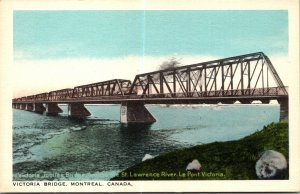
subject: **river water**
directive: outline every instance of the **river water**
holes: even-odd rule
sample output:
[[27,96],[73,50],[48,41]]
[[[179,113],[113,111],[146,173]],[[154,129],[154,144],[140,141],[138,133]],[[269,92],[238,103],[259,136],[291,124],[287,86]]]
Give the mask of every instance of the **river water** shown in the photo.
[[119,124],[120,112],[120,105],[85,105],[92,114],[86,121],[81,122],[67,118],[67,105],[60,105],[64,112],[57,116],[47,116],[22,110],[13,109],[13,158],[14,180],[108,180],[116,175],[122,170],[140,162],[145,154],[158,155],[181,148],[218,141],[225,141],[239,139],[263,128],[263,126],[279,120],[279,105],[216,105],[182,106],[147,105],[148,109],[158,121],[150,126],[140,125],[127,126]]

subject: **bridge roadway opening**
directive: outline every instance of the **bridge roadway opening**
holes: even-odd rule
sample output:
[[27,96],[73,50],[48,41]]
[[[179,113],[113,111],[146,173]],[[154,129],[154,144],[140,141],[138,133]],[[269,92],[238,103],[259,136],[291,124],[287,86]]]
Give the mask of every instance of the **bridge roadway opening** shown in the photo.
[[95,83],[89,84],[28,96],[13,99],[12,104],[13,108],[51,115],[57,115],[62,111],[57,104],[68,104],[68,115],[73,118],[84,119],[92,114],[85,108],[84,104],[121,104],[120,117],[121,123],[152,123],[156,121],[152,114],[146,109],[145,104],[232,104],[238,101],[243,104],[250,104],[254,101],[260,100],[263,104],[267,104],[272,100],[277,100],[280,105],[280,120],[288,119],[288,96],[287,87],[284,86],[270,60],[264,53],[260,52],[233,57],[178,67],[136,75],[133,81],[121,79],[116,79]]

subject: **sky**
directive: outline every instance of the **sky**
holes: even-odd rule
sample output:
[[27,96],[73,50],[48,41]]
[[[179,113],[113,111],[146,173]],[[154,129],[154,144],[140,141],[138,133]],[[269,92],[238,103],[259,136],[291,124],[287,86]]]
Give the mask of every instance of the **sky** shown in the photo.
[[161,63],[174,56],[186,65],[221,58],[262,51],[269,56],[283,80],[287,76],[285,70],[288,63],[288,11],[222,11],[218,10],[184,11],[148,11],[140,10],[132,11],[14,11],[13,25],[14,57],[14,97],[18,97],[56,90],[116,78],[133,80],[136,74],[156,70]]

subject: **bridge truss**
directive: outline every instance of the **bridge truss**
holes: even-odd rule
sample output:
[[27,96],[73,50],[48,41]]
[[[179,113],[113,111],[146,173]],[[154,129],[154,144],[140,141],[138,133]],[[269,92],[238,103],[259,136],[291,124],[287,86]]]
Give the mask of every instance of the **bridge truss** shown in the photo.
[[131,85],[131,80],[115,79],[113,80],[112,80],[101,82],[90,84],[75,87],[73,90],[72,97],[74,98],[87,97],[91,97],[110,96],[115,96],[128,94],[129,89]]
[[[240,99],[240,97],[272,97],[287,97],[288,93],[285,87],[271,62],[267,56],[261,52],[254,53],[206,62],[157,71],[136,75],[133,82],[123,79],[117,79],[95,83],[78,86],[70,88],[13,99],[13,102],[21,102],[19,103],[54,101],[58,102],[82,100],[89,103],[89,99],[99,102],[102,100],[116,99],[115,103],[119,103],[119,99],[153,99],[157,98],[164,99],[176,99],[180,98],[191,99],[197,99],[237,97]],[[155,103],[153,100],[151,103]]]
[[261,52],[250,54],[195,64],[169,69],[136,75],[136,76],[131,86],[130,94],[136,92],[138,96],[145,98],[162,97],[217,97],[240,96],[259,96],[288,95],[287,91],[268,57]]

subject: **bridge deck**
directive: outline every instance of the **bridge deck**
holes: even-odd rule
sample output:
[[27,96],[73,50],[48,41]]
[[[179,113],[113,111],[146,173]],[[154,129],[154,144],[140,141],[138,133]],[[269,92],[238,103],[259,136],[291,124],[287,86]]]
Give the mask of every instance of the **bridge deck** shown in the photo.
[[259,100],[263,101],[276,100],[288,98],[288,96],[283,94],[272,94],[250,95],[235,95],[219,96],[221,95],[216,96],[212,95],[204,96],[186,96],[182,94],[177,94],[176,96],[172,96],[169,94],[160,94],[158,95],[154,95],[150,96],[140,95],[141,96],[135,95],[113,96],[91,97],[71,98],[67,99],[47,100],[42,100],[26,101],[28,100],[20,101],[16,102],[19,103],[61,103],[75,103],[75,102],[87,104],[121,104],[122,102],[126,102],[130,101],[135,102],[141,101],[147,104],[195,104],[208,103],[206,104],[213,103],[234,103],[234,101],[246,101],[244,100],[251,101]]

